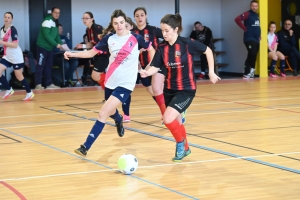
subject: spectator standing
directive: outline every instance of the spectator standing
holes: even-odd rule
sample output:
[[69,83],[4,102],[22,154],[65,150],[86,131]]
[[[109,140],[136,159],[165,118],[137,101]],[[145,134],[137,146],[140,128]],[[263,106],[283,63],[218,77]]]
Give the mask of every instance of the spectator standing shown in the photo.
[[258,9],[258,2],[253,0],[250,4],[250,10],[243,13],[235,18],[235,21],[240,28],[244,30],[244,43],[247,49],[248,53],[245,63],[244,75],[243,78],[246,79],[254,78],[255,69],[255,65],[259,49],[261,34],[260,22],[259,17],[257,13]]
[[42,81],[43,75],[45,80],[45,88],[50,89],[60,88],[52,83],[52,71],[53,61],[54,47],[61,48],[62,43],[59,36],[58,29],[57,24],[58,26],[58,20],[60,13],[60,9],[56,7],[52,7],[51,14],[45,17],[41,25],[37,41],[37,58],[38,63],[36,68],[35,77],[35,81],[36,89],[45,89],[42,85]]

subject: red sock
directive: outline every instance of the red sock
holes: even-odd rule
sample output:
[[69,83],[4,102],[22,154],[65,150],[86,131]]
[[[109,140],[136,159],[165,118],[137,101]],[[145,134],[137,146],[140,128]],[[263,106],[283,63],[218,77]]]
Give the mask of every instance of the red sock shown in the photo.
[[187,141],[186,132],[185,128],[183,124],[181,124],[181,128],[182,136],[185,141],[185,150],[188,150],[189,146]]
[[162,115],[163,115],[166,109],[165,101],[164,98],[163,94],[159,94],[161,95],[155,96],[156,102],[158,105],[160,109]]
[[103,88],[101,89],[105,89],[105,85],[104,84],[105,80],[105,76],[106,74],[105,73],[101,73],[100,76],[100,80],[98,81],[99,85]]
[[184,139],[182,135],[183,135],[182,132],[182,130],[178,121],[175,119],[174,121],[168,124],[165,124],[165,125],[171,132],[173,136],[177,143],[178,142],[182,142]]

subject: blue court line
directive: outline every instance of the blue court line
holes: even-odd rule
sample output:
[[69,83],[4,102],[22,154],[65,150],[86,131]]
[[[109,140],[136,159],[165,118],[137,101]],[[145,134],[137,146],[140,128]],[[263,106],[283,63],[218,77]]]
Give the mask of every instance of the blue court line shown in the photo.
[[[57,151],[67,154],[72,156],[89,162],[103,167],[109,169],[113,169],[113,168],[86,158],[82,157],[76,155],[61,149],[55,147],[38,141],[33,139],[26,136],[21,135],[17,133],[4,129],[1,130],[6,132],[30,141],[50,148]],[[150,184],[164,189],[175,193],[191,199],[198,200],[199,198],[194,197],[169,188],[162,185],[157,184],[149,181],[145,179],[132,175],[126,175],[128,176]]]
[[[242,156],[228,152],[223,151],[212,148],[206,147],[201,145],[195,144],[189,142],[188,144],[193,147],[209,151],[225,155],[232,157],[239,158],[252,162],[268,166],[279,169],[295,173],[300,174],[300,170],[294,169],[279,165],[266,162],[251,158],[245,158]],[[125,129],[139,133],[146,135],[163,139],[175,142],[176,141],[172,138],[148,132],[133,128],[128,127],[124,127]],[[105,123],[113,126],[115,126],[115,124],[108,122]]]
[[[271,167],[287,171],[295,173],[300,174],[300,170],[294,169],[279,165],[250,158],[245,158],[242,156],[228,152],[223,151],[216,149],[211,148],[196,144],[190,143],[189,144],[190,146],[205,150],[221,154],[236,158],[241,158],[241,159],[256,163]],[[129,130],[146,135],[163,139],[175,142],[176,141],[172,138],[148,132],[133,128],[127,127],[124,126],[125,129]],[[52,108],[51,109],[43,107],[43,108],[57,112],[57,110]],[[92,118],[88,119],[87,118],[85,119],[93,121],[97,120],[96,118]],[[108,122],[105,123],[112,126],[115,126],[115,124]],[[59,110],[59,112],[65,113],[63,111]],[[77,115],[72,115],[75,116]]]

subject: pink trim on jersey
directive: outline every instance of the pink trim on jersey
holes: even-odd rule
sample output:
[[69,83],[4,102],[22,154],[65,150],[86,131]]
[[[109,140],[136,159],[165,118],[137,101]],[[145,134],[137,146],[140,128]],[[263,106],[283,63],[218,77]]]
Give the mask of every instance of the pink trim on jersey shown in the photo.
[[110,65],[105,77],[105,84],[107,81],[113,73],[122,63],[125,59],[131,52],[134,48],[138,41],[137,40],[132,34],[122,47],[118,53],[117,57],[115,59]]
[[[3,38],[4,43],[5,42],[9,42],[9,38],[11,37],[11,28],[9,28],[9,31],[8,29]],[[6,54],[7,48],[8,47],[4,45],[3,47],[4,49],[4,57]]]
[[103,54],[103,51],[96,49],[94,45],[93,50],[95,50],[97,53],[102,54]]
[[270,46],[273,51],[274,49],[276,44],[278,44],[277,39],[277,37],[275,33],[274,38]]
[[13,40],[15,41],[11,41],[14,42],[18,42],[18,40]]

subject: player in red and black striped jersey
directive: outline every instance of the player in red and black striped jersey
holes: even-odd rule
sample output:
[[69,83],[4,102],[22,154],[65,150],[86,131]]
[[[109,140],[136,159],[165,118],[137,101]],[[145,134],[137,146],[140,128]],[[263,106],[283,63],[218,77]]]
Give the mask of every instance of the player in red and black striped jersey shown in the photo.
[[191,153],[186,137],[186,131],[184,126],[181,122],[181,117],[180,113],[188,108],[194,98],[196,91],[196,80],[194,71],[193,60],[194,53],[198,52],[206,54],[209,67],[209,75],[211,83],[215,83],[220,79],[214,72],[214,60],[212,50],[208,47],[201,43],[188,38],[184,38],[178,35],[182,30],[181,16],[178,14],[175,15],[169,14],[161,19],[161,27],[164,39],[159,45],[155,55],[150,65],[151,67],[147,70],[141,70],[140,73],[142,77],[150,76],[161,70],[166,70],[166,78],[164,86],[164,96],[167,108],[163,116],[163,118],[165,125],[171,132],[177,143],[175,155],[172,161],[180,161],[185,157]]
[[[88,39],[88,43],[86,44],[79,44],[75,47],[78,49],[90,49],[94,47],[99,41],[100,37],[103,33],[103,27],[100,25],[96,24],[92,13],[90,12],[85,12],[82,18],[84,25],[87,26],[86,30],[86,34]],[[92,74],[92,76],[93,80],[97,81],[103,89],[105,88],[104,84],[105,76],[105,70],[108,64],[109,59],[109,55],[105,54],[98,54],[93,58],[93,62],[94,68]],[[89,67],[85,67],[83,73],[83,77],[87,77],[91,74],[90,69]]]
[[[137,29],[134,31],[142,36],[143,36],[144,40],[147,41],[151,42],[155,50],[158,46],[159,40],[163,38],[162,33],[160,28],[153,26],[148,25],[147,18],[147,12],[145,8],[143,7],[137,7],[134,11],[134,17],[137,25]],[[163,86],[165,77],[164,75],[165,71],[160,71],[160,73],[158,73],[152,76],[151,79],[149,77],[143,78],[138,75],[141,80],[142,84],[147,88],[147,90],[155,100],[159,107],[162,115],[166,109],[163,94]],[[150,56],[148,52],[144,51],[140,55],[139,59],[142,69],[146,69],[145,68],[150,62]]]

